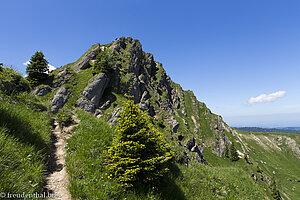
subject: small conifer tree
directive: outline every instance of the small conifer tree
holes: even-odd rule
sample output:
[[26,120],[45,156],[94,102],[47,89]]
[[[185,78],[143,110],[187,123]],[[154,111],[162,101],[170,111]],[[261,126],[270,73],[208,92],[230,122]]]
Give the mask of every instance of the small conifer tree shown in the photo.
[[146,113],[140,110],[139,106],[135,104],[132,100],[129,100],[124,103],[124,111],[120,112],[120,117],[117,124],[117,135],[114,139],[111,147],[108,148],[105,152],[108,168],[113,177],[119,182],[122,187],[127,188],[133,187],[140,183],[152,183],[169,170],[166,165],[168,161],[172,159],[173,155],[166,143],[162,134],[156,130],[150,122],[150,120]]
[[44,58],[44,54],[41,52],[37,51],[31,58],[28,65],[27,66],[26,72],[28,75],[28,79],[31,84],[36,85],[41,83],[46,79],[48,75],[47,72],[49,72],[48,61]]
[[232,143],[229,149],[230,156],[230,160],[233,161],[237,161],[239,159],[237,151],[233,143]]

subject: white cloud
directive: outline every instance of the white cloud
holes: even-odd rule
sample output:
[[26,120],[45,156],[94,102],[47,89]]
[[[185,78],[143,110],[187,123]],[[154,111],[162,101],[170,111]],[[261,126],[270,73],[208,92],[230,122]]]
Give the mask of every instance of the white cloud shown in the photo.
[[50,72],[56,69],[57,68],[52,65],[48,64],[49,68],[49,70]]
[[22,64],[26,66],[29,64],[29,61],[27,61]]
[[279,91],[269,94],[262,94],[256,97],[251,97],[248,101],[249,104],[260,103],[265,102],[269,102],[274,101],[279,98],[284,96],[286,93],[286,91]]

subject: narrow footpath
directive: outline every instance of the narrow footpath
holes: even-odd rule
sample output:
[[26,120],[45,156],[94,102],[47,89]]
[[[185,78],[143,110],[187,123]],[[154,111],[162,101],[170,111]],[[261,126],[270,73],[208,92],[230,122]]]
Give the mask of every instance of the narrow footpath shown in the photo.
[[54,123],[51,138],[52,145],[51,146],[51,153],[49,159],[47,170],[47,175],[45,189],[47,193],[52,194],[50,199],[61,200],[72,200],[71,196],[68,190],[69,178],[66,169],[65,161],[66,153],[65,148],[66,144],[66,140],[72,135],[72,129],[80,123],[80,121],[74,114],[72,117],[74,122],[75,123],[67,127],[60,127],[59,123],[55,119]]

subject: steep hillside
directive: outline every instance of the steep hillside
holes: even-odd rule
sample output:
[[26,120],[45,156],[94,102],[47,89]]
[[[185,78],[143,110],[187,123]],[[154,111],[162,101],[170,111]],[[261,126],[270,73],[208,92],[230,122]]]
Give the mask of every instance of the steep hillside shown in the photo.
[[[30,88],[17,87],[24,92],[24,101],[28,105],[38,107],[32,116],[47,116],[45,126],[49,128],[51,117],[60,123],[62,129],[67,129],[75,114],[81,122],[69,132],[74,133],[66,142],[66,166],[70,181],[69,190],[74,199],[220,199],[273,199],[273,197],[287,199],[296,199],[299,195],[300,166],[299,149],[300,136],[295,134],[265,133],[252,133],[237,131],[226,124],[220,116],[213,114],[205,104],[198,101],[192,91],[184,91],[179,84],[173,82],[164,69],[161,63],[155,61],[152,54],[143,52],[140,41],[122,37],[109,44],[95,44],[75,62],[66,65],[51,72],[45,84],[32,89],[28,95]],[[116,181],[110,177],[103,153],[111,143],[116,134],[115,128],[122,109],[125,93],[130,93],[135,103],[150,116],[151,122],[166,138],[166,142],[174,154],[174,159],[170,165],[168,174],[160,180],[159,184],[152,187],[138,186],[134,189],[126,190],[118,185]],[[2,102],[7,101],[3,98],[12,98],[12,89],[9,94],[2,88],[3,93]],[[240,158],[236,161],[232,157],[235,147]],[[14,83],[10,78],[6,78],[9,83]],[[13,112],[12,108],[8,107],[8,112]],[[0,153],[6,155],[5,151],[1,149]],[[0,111],[4,112],[4,107],[0,107]],[[11,133],[9,137],[16,138]],[[40,185],[36,190],[42,190]]]

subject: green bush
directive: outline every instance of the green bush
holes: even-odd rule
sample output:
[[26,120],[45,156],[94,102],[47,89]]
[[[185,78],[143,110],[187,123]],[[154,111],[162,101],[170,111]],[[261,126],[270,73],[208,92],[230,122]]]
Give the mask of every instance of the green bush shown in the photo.
[[125,188],[133,187],[138,185],[147,183],[148,184],[154,183],[158,178],[165,174],[168,170],[166,163],[174,156],[165,142],[165,139],[161,133],[156,130],[150,122],[150,120],[146,113],[140,110],[138,105],[134,104],[133,100],[129,100],[124,103],[124,111],[121,112],[118,121],[117,131],[118,133],[114,139],[112,145],[105,151],[106,159],[111,176]]
[[0,90],[1,90],[7,93],[18,92],[25,91],[29,91],[30,89],[29,82],[25,79],[22,76],[22,75],[17,72],[13,69],[9,67],[2,67],[1,65],[0,70]]
[[115,63],[116,59],[116,58],[112,52],[110,52],[107,48],[99,52],[97,56],[96,55],[96,60],[94,65],[94,69],[93,73],[95,74],[102,73],[108,74],[107,75],[113,72],[113,64]]

